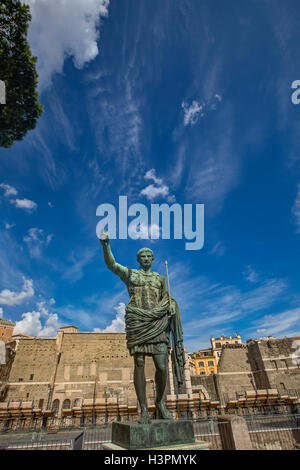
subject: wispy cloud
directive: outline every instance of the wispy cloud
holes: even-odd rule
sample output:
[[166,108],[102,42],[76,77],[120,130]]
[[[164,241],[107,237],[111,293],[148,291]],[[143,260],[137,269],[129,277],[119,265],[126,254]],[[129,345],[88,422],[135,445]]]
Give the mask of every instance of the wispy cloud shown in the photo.
[[5,223],[5,228],[6,230],[10,230],[12,228],[16,226],[16,224],[13,224]]
[[190,126],[192,126],[196,124],[199,119],[200,118],[204,116],[204,112],[203,111],[205,107],[205,103],[200,104],[198,101],[194,100],[190,105],[185,101],[183,101],[181,106],[182,106],[184,113],[184,126],[192,125]]
[[0,189],[1,187],[4,191],[4,196],[7,197],[16,196],[18,192],[15,188],[7,184],[3,183],[1,184],[0,185]]
[[253,326],[247,330],[249,335],[261,335],[263,332],[263,336],[269,336],[271,335],[276,337],[291,336],[299,336],[300,326],[300,307],[297,308],[286,310],[277,314],[271,315],[266,315],[256,321],[254,326]]
[[272,306],[282,295],[287,286],[283,280],[270,279],[262,283],[262,285],[253,289],[243,291],[234,286],[229,286],[223,285],[215,286],[206,293],[205,291],[199,295],[197,305],[198,313],[191,322],[184,317],[184,333],[186,340],[186,344],[190,351],[198,344],[206,345],[209,337],[220,333],[234,330],[238,328],[237,321],[242,323],[246,318],[250,320],[252,315],[257,312],[260,312]]
[[296,232],[299,233],[300,233],[300,184],[298,184],[298,190],[294,204],[292,209],[292,213],[294,217],[296,226]]
[[206,140],[202,140],[198,145],[194,145],[189,149],[190,153],[190,159],[189,172],[186,187],[186,197],[195,199],[206,204],[207,209],[206,213],[210,215],[214,215],[222,210],[225,199],[228,193],[239,184],[241,157],[233,143],[234,139],[234,135],[232,125],[232,111],[229,105],[218,114],[218,118],[215,121],[215,125],[213,135],[209,135]]
[[220,241],[218,241],[213,247],[210,253],[213,255],[219,256],[223,256],[225,254],[226,250],[226,248],[224,244]]
[[83,251],[78,253],[73,251],[70,255],[68,261],[69,264],[67,268],[63,267],[63,278],[68,280],[72,282],[75,282],[82,278],[84,269],[91,261],[99,250],[95,247],[93,248],[87,248],[83,249]]
[[246,269],[243,274],[246,280],[252,283],[257,283],[259,279],[259,277],[257,273],[254,268],[249,265],[248,265]]
[[45,235],[43,229],[35,228],[30,228],[28,232],[28,236],[25,236],[23,239],[26,244],[27,244],[31,258],[40,258],[42,253],[42,250],[49,245],[53,237],[52,233],[49,235]]

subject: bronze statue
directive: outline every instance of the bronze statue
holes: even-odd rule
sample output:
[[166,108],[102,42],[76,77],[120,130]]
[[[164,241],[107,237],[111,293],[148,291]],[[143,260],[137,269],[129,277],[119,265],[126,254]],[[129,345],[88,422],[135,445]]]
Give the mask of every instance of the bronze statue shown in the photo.
[[123,266],[116,262],[110,248],[109,237],[106,232],[102,232],[100,239],[103,249],[105,263],[110,270],[119,276],[122,281],[126,284],[130,298],[126,311],[125,319],[127,346],[130,353],[134,358],[134,384],[141,410],[140,423],[145,424],[150,422],[146,397],[145,362],[145,356],[152,356],[156,370],[155,376],[156,390],[156,419],[172,419],[172,416],[168,410],[163,399],[167,381],[167,375],[168,355],[171,348],[170,339],[170,333],[172,333],[172,342],[175,373],[179,384],[183,384],[185,358],[182,337],[182,332],[179,309],[176,300],[167,294],[165,282],[165,278],[157,273],[151,271],[151,267],[154,257],[152,250],[143,247],[136,256],[140,266],[138,270]]

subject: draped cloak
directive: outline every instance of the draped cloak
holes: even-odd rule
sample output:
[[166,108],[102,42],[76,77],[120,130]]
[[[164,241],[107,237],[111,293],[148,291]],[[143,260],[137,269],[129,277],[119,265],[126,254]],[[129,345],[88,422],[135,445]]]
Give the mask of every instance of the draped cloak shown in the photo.
[[165,286],[165,280],[163,276],[153,272],[146,274],[140,271],[128,269],[128,277],[121,279],[126,283],[130,297],[130,301],[126,309],[125,319],[127,346],[132,355],[138,352],[153,354],[155,349],[154,345],[160,345],[164,343],[170,349],[170,334],[172,338],[173,358],[175,375],[179,384],[184,383],[184,371],[185,357],[183,343],[182,329],[179,308],[175,299],[171,297],[171,301],[175,306],[175,314],[169,317],[168,313],[170,302]]

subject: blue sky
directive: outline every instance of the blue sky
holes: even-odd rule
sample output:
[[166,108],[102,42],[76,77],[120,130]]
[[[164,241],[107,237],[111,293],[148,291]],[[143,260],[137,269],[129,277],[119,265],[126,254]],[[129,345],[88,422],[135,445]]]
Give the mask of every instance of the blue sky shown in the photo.
[[53,336],[61,325],[74,324],[82,331],[122,331],[124,310],[129,297],[122,282],[105,268],[100,245],[96,237],[96,207],[103,203],[117,204],[119,195],[128,195],[128,203],[152,203],[205,204],[205,245],[200,251],[186,251],[184,240],[113,240],[111,246],[118,262],[136,268],[136,252],[143,246],[149,246],[155,253],[154,271],[164,274],[164,259],[168,260],[172,293],[180,305],[186,347],[191,352],[208,345],[210,336],[231,335],[238,331],[244,340],[269,335],[278,337],[300,335],[300,261],[300,106],[292,103],[292,81],[300,79],[299,28],[300,6],[295,0],[225,0],[152,0],[97,0],[41,1],[25,0],[31,5],[33,18],[29,32],[30,43],[34,54],[38,56],[40,101],[45,107],[36,129],[11,148],[0,150],[0,311],[3,318],[17,321],[17,331],[42,336]]

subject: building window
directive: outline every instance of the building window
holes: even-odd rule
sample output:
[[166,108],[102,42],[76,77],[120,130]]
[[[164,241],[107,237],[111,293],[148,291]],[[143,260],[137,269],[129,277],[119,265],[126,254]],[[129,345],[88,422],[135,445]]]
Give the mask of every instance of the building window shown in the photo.
[[209,361],[208,364],[210,366],[214,366],[214,362],[213,361]]
[[52,415],[55,416],[57,415],[59,408],[59,400],[57,399],[56,398],[53,402],[51,412],[52,410]]
[[215,346],[217,348],[221,348],[221,343],[216,343]]
[[19,378],[18,381],[21,382],[23,381],[23,378]]
[[38,407],[41,409],[43,408],[44,400],[45,399],[41,399],[40,398]]
[[62,406],[62,409],[70,409],[71,407],[71,403],[69,399],[65,399]]
[[29,397],[29,393],[27,393],[26,396],[27,399]]
[[34,376],[34,374],[30,374],[30,379],[28,380],[33,380]]
[[74,402],[74,407],[80,407],[82,402],[81,398],[76,398]]
[[200,362],[198,363],[199,367],[204,367],[204,362]]

